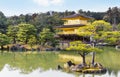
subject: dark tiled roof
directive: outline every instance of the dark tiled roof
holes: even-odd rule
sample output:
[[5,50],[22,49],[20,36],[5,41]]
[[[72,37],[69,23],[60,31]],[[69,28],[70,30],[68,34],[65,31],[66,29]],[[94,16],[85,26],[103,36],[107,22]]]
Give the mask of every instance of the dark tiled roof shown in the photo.
[[76,24],[78,25],[74,24],[76,25],[67,25],[57,26],[54,28],[68,28],[77,27],[86,26],[83,24]]
[[86,18],[91,19],[93,18],[85,15],[79,14],[74,14],[69,16],[63,17],[63,19],[68,18],[75,18],[80,16]]

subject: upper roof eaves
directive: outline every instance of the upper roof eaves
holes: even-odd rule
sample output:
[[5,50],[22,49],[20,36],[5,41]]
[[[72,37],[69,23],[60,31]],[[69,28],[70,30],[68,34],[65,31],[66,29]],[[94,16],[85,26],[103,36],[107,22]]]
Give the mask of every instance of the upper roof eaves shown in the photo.
[[75,14],[67,16],[66,16],[61,19],[69,19],[73,18],[82,17],[88,19],[93,19],[93,18],[85,15],[79,14]]

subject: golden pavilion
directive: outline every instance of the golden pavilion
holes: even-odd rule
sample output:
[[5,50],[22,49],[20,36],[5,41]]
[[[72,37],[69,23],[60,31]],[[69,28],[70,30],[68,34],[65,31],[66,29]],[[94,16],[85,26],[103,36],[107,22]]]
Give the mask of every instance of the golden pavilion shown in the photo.
[[[68,46],[70,41],[80,40],[84,39],[80,36],[78,35],[77,34],[79,27],[85,26],[85,25],[89,23],[87,22],[93,18],[79,14],[75,14],[73,15],[67,16],[61,19],[64,21],[64,25],[60,26],[58,26],[55,28],[61,32],[58,32],[57,34],[61,40],[62,45],[63,44],[67,44]],[[83,38],[87,41],[89,41],[89,39],[87,38]]]

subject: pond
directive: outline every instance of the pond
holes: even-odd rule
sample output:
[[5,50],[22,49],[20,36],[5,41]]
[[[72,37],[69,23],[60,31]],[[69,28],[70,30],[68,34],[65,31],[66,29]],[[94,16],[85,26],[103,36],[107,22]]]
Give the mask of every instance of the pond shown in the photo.
[[[61,52],[5,52],[0,54],[0,77],[120,77],[120,63],[119,59],[120,57],[120,53],[118,49],[118,51],[113,48],[104,48],[104,51],[106,51],[102,53],[98,53],[96,56],[96,61],[101,63],[109,70],[104,74],[95,74],[97,75],[91,74],[85,74],[73,72],[63,71],[57,70],[56,68],[58,64],[62,66],[65,62],[66,61],[62,61],[59,57],[59,55],[63,54],[66,55],[74,55],[79,57],[79,55],[75,55],[75,53],[73,52],[65,52],[67,51]],[[90,57],[91,59],[91,55],[88,55],[87,58],[88,61]]]
[[46,71],[41,71],[43,70],[39,68],[35,70],[34,70],[31,72],[26,74],[21,72],[21,70],[16,68],[11,68],[10,65],[6,64],[5,65],[1,71],[0,73],[0,77],[10,77],[8,76],[13,77],[120,77],[120,72],[117,73],[119,74],[114,74],[114,72],[110,72],[112,73],[110,75],[108,72],[105,74],[101,75],[87,74],[77,74],[79,75],[75,74],[77,75],[73,74],[67,73],[60,71],[50,69]]

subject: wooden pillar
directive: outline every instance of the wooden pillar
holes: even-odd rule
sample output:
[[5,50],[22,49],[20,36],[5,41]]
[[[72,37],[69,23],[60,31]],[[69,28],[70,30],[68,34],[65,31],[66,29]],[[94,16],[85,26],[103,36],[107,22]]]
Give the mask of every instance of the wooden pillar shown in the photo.
[[62,43],[62,50],[64,46],[63,40]]
[[70,45],[70,41],[67,41],[68,48]]

